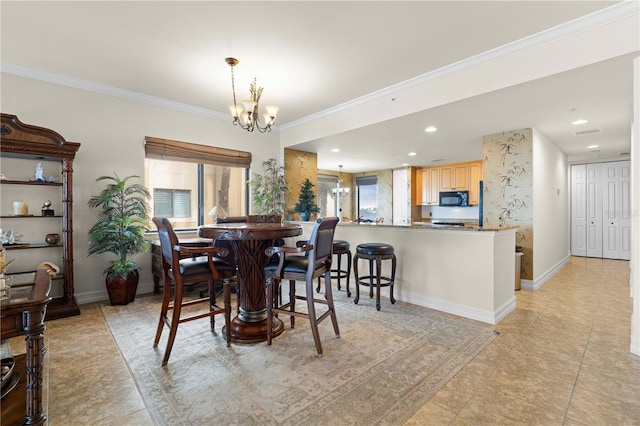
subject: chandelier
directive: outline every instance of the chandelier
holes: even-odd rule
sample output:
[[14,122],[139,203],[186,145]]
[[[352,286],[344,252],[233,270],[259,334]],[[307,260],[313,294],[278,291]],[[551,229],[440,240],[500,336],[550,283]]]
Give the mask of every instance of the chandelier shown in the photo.
[[263,87],[258,87],[256,79],[249,85],[250,99],[242,101],[243,106],[238,105],[236,100],[234,74],[233,69],[239,63],[236,58],[229,57],[224,60],[231,68],[231,76],[233,96],[233,104],[229,107],[233,120],[233,125],[238,125],[247,131],[252,132],[256,129],[261,133],[270,132],[277,115],[279,107],[272,105],[265,106],[266,111],[263,115],[264,124],[261,127],[259,113],[259,101],[263,91]]
[[342,197],[350,195],[349,194],[350,190],[351,189],[347,187],[343,187],[342,170],[343,165],[339,165],[340,172],[336,188],[332,189],[332,192],[334,196]]

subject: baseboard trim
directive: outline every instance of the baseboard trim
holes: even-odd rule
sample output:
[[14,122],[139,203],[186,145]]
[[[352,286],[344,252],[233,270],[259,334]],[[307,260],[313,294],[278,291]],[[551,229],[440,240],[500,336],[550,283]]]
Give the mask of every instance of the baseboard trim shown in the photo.
[[[79,305],[100,302],[109,301],[108,293],[106,287],[102,290],[85,292],[76,292],[74,295]],[[139,283],[137,290],[136,295],[139,295],[153,292],[154,286],[152,281],[147,283]]]
[[521,280],[521,288],[529,290],[535,290],[539,289],[542,285],[552,277],[563,267],[568,263],[570,257],[566,256],[565,257],[548,270],[541,276],[533,280]]
[[462,317],[494,325],[516,308],[516,304],[515,295],[502,306],[495,311],[480,309],[448,302],[439,299],[422,297],[411,294],[401,294],[395,297],[399,300],[408,303],[432,309]]

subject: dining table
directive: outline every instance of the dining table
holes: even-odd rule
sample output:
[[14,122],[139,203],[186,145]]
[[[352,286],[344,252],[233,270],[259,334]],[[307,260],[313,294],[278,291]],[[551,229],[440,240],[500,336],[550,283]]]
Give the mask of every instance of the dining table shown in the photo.
[[[240,222],[236,223],[221,223],[201,225],[198,229],[198,237],[216,240],[229,240],[237,263],[237,276],[238,306],[237,315],[231,320],[231,343],[255,343],[267,341],[266,286],[264,268],[269,260],[265,252],[267,248],[274,246],[277,240],[301,235],[304,231],[300,225],[289,223],[253,223]],[[273,336],[277,336],[282,333],[284,326],[281,320],[274,318],[272,329]]]

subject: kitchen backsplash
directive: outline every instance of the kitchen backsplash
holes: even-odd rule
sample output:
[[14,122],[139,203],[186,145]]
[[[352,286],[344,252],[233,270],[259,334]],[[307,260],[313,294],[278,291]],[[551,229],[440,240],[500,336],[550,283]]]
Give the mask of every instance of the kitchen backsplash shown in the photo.
[[460,207],[451,207],[429,206],[422,206],[422,218],[427,220],[435,218],[442,219],[455,219],[474,220],[478,220],[479,211],[478,210],[478,206]]

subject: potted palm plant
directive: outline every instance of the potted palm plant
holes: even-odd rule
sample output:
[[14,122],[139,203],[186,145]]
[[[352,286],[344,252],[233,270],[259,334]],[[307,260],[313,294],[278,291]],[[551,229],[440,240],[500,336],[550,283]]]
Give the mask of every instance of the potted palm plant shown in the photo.
[[296,203],[294,210],[299,213],[300,213],[302,221],[308,221],[312,213],[318,213],[320,209],[316,202],[316,198],[312,188],[314,185],[308,180],[310,179],[305,179],[301,186],[298,203]]
[[100,209],[96,223],[89,229],[89,255],[99,255],[112,252],[116,257],[105,270],[106,278],[106,284],[111,304],[116,305],[128,304],[134,300],[138,284],[139,276],[137,265],[133,256],[146,250],[149,244],[143,233],[149,229],[148,200],[151,195],[145,186],[129,181],[140,176],[132,175],[121,179],[114,172],[114,176],[100,176],[95,182],[105,181],[109,182],[97,196],[92,196],[88,202],[88,207]]

